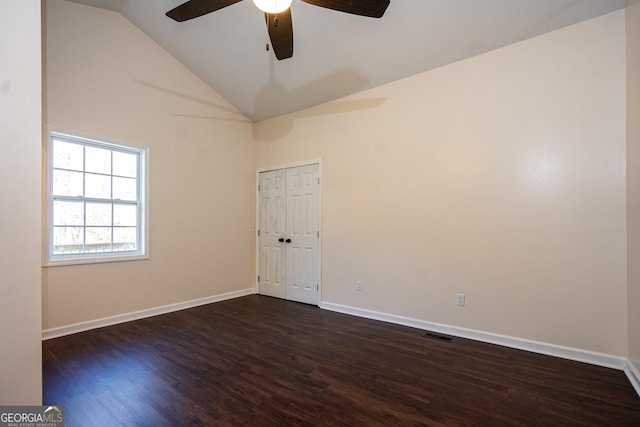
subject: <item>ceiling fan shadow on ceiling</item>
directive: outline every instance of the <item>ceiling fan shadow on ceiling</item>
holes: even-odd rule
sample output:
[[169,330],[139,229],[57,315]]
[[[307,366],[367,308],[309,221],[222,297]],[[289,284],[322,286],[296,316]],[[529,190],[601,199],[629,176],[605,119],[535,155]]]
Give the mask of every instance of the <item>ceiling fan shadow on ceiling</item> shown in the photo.
[[[326,75],[320,79],[293,89],[288,89],[276,80],[274,66],[275,60],[271,56],[270,61],[270,78],[268,83],[262,87],[256,95],[253,116],[256,120],[252,128],[255,139],[262,142],[271,142],[276,141],[286,136],[294,129],[294,125],[297,120],[331,115],[335,116],[367,109],[379,108],[387,98],[373,98],[345,99],[335,100],[338,95],[327,92],[327,88],[335,88],[339,93],[341,87],[348,87],[357,91],[368,86],[369,82],[366,76],[354,69],[341,69]],[[302,105],[297,105],[298,111],[286,114],[282,109],[283,105],[296,105],[296,100],[310,98],[319,91],[326,95],[326,102],[307,108]],[[274,117],[261,117],[261,111],[277,112]]]
[[[257,7],[265,13],[265,20],[272,48],[278,61],[293,57],[293,31],[290,5],[293,0],[253,0]],[[325,8],[350,14],[374,18],[382,18],[391,0],[301,0],[306,3]],[[182,22],[199,17],[237,3],[243,0],[190,0],[165,13],[168,17],[178,22]]]

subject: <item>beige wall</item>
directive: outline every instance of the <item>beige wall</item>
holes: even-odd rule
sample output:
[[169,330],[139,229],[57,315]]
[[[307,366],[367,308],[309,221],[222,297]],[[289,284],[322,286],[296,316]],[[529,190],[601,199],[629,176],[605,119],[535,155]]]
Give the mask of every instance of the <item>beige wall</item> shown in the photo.
[[[248,225],[254,221],[254,169],[321,158],[324,166],[322,301],[626,357],[629,342],[627,330],[627,299],[625,153],[625,16],[621,11],[305,111],[260,123],[253,127],[224,100],[118,14],[58,0],[48,0],[47,5],[47,123],[70,130],[151,147],[151,260],[43,269],[43,329],[244,289],[254,284],[254,244]],[[455,293],[467,294],[467,306],[455,307]],[[629,322],[636,315],[629,287]],[[355,292],[354,280],[363,280],[364,292]]]
[[0,3],[0,234],[0,405],[40,405],[42,398],[41,356],[40,241],[41,143],[41,13],[39,0],[5,0]]
[[[373,89],[339,101],[255,125],[258,168],[318,158],[323,159],[323,234],[322,301],[621,356],[627,355],[627,315],[625,197],[625,11],[619,11],[482,55]],[[467,306],[455,307],[455,293],[466,293]],[[362,280],[365,291],[355,292],[354,281]]]
[[640,119],[640,0],[633,0],[628,2],[626,13],[627,50],[627,192],[627,215],[628,227],[627,236],[628,256],[628,297],[629,357],[636,369],[640,372]]
[[250,260],[253,241],[249,232],[254,166],[254,148],[250,123],[223,99],[118,13],[58,0],[48,0],[46,4],[47,123],[74,132],[150,147],[151,221],[150,260],[143,261],[43,268],[43,328],[47,329],[250,288],[253,284]]

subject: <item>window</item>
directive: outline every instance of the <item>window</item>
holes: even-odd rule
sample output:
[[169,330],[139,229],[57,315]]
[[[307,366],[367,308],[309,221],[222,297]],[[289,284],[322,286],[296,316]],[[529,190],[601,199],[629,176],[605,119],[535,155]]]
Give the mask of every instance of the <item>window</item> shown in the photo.
[[48,242],[46,265],[93,262],[116,261],[146,257],[146,186],[145,177],[147,150],[51,131],[49,135],[48,158]]

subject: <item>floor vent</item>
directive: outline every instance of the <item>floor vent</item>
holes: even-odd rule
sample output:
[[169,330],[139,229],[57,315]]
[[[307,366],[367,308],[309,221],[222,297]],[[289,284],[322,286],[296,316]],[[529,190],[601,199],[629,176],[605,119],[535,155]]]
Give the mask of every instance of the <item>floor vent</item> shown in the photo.
[[424,336],[428,338],[446,342],[452,342],[452,338],[448,336],[438,334],[431,332],[426,332]]

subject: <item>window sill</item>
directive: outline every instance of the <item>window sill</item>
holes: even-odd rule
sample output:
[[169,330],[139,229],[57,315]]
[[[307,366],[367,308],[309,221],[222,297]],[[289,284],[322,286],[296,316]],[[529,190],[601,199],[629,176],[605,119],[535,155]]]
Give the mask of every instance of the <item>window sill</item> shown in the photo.
[[42,267],[48,267],[67,266],[78,265],[95,264],[117,262],[137,261],[150,259],[149,254],[122,256],[124,255],[104,255],[93,257],[69,258],[63,258],[45,261]]

